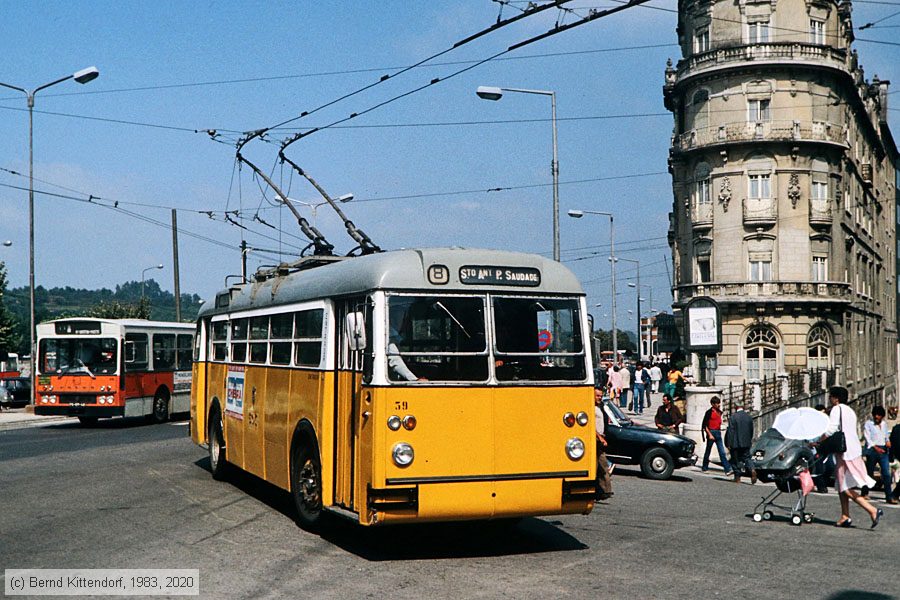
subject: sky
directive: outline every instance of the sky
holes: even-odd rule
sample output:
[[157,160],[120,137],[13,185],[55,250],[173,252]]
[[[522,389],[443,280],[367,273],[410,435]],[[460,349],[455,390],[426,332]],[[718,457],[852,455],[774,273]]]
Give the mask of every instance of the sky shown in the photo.
[[[0,29],[4,58],[0,82],[30,89],[93,65],[102,75],[85,86],[69,80],[37,93],[34,118],[35,189],[35,196],[36,284],[96,289],[140,278],[144,269],[162,263],[165,269],[146,272],[165,289],[173,290],[171,208],[178,209],[181,292],[210,297],[225,285],[226,276],[240,274],[240,241],[258,249],[248,256],[250,270],[294,257],[306,243],[288,209],[276,205],[273,191],[234,161],[237,133],[269,127],[309,111],[429,57],[495,22],[501,5],[489,0],[421,1],[167,2],[50,2],[5,4]],[[562,261],[581,279],[598,326],[610,327],[609,221],[602,217],[568,218],[570,208],[615,213],[617,256],[640,261],[643,307],[664,310],[670,306],[670,251],[665,240],[673,197],[666,165],[673,120],[663,106],[662,87],[666,58],[678,59],[675,1],[654,1],[558,34],[479,65],[474,64],[577,16],[549,10],[501,29],[249,143],[243,154],[272,177],[293,199],[314,204],[321,200],[314,188],[277,163],[278,142],[300,130],[327,125],[441,78],[446,80],[294,142],[286,153],[334,196],[355,194],[342,208],[382,248],[453,246],[496,248],[552,255],[551,127],[549,97],[510,93],[495,103],[477,98],[474,89],[482,85],[555,91],[557,97]],[[13,243],[0,249],[12,287],[28,285],[28,116],[24,95],[0,88],[0,237]],[[856,43],[867,75],[900,82],[900,45]],[[622,260],[618,270],[618,327],[634,329],[635,264]],[[354,247],[336,215],[325,205],[313,211],[302,203],[298,208],[343,253]],[[856,0],[853,13],[856,27],[897,13],[897,0]],[[900,15],[857,35],[868,39],[896,42]],[[613,0],[570,2],[577,14],[617,5]],[[900,96],[892,94],[891,124],[899,132]],[[515,15],[524,2],[503,6],[503,18]]]

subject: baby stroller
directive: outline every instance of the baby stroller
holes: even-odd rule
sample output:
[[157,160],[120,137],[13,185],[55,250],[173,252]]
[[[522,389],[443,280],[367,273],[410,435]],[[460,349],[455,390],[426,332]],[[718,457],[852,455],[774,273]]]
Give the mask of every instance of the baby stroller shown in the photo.
[[[776,429],[770,428],[762,434],[751,449],[751,457],[759,479],[763,481],[774,481],[776,489],[757,504],[754,510],[753,521],[758,522],[771,519],[773,515],[772,509],[776,509],[789,516],[792,524],[799,526],[804,522],[808,523],[812,521],[814,515],[805,511],[808,490],[802,490],[801,477],[814,477],[809,473],[816,459],[816,453],[805,440],[787,439]],[[780,495],[796,493],[797,501],[786,505],[775,503]]]

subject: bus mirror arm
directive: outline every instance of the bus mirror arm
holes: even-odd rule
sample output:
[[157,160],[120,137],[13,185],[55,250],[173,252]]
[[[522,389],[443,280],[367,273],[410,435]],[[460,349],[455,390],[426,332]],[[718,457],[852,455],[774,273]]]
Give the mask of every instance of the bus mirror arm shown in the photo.
[[356,351],[364,350],[367,346],[367,341],[366,337],[364,316],[362,312],[357,312],[348,313],[345,320],[345,331],[350,349]]

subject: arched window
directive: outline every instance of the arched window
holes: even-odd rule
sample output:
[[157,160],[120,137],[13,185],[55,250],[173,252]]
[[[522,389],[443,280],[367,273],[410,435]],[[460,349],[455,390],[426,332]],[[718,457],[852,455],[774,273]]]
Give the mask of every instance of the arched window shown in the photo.
[[811,328],[807,340],[807,354],[808,358],[807,369],[828,369],[831,365],[831,334],[828,328],[823,325],[819,324]]
[[744,345],[745,359],[745,376],[747,380],[757,380],[765,378],[770,379],[774,377],[777,369],[779,344],[777,336],[771,327],[759,326],[750,330],[746,336]]

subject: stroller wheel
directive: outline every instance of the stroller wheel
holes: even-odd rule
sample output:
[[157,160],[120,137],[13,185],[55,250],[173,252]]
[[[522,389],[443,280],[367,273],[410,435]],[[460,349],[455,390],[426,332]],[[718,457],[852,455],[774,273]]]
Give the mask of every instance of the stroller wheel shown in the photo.
[[754,522],[761,522],[763,519],[763,514],[759,513],[754,513],[752,519],[753,517]]
[[800,526],[803,522],[803,518],[802,516],[798,514],[794,514],[791,518],[791,523],[797,526]]
[[772,511],[767,510],[762,514],[762,518],[767,521],[771,519],[773,515]]
[[804,513],[803,516],[803,521],[806,523],[811,523],[814,515],[811,513]]

